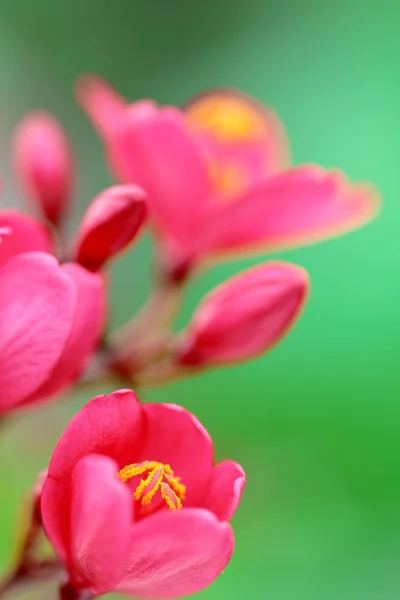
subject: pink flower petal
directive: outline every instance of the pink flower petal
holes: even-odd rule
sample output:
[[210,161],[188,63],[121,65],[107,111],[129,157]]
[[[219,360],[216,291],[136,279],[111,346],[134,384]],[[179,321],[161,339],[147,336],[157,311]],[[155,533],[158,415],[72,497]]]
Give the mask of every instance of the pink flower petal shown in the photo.
[[103,275],[95,273],[91,273],[76,263],[66,263],[62,267],[63,272],[69,276],[74,283],[77,293],[77,303],[72,328],[66,345],[58,362],[45,383],[35,393],[29,400],[30,403],[47,398],[60,393],[74,383],[84,369],[99,344],[105,321],[106,303]]
[[242,192],[254,183],[289,165],[288,143],[283,126],[275,113],[262,103],[238,90],[226,88],[217,88],[203,92],[189,101],[184,107],[188,120],[199,132],[209,161],[216,193],[220,197],[229,198]]
[[30,112],[20,123],[15,133],[13,143],[13,155],[14,169],[24,191],[27,195],[43,213],[50,222],[57,226],[68,207],[70,199],[73,180],[73,170],[71,153],[66,135],[61,125],[53,115],[45,111]]
[[128,572],[117,587],[119,592],[145,598],[176,598],[197,592],[208,586],[217,578],[230,560],[234,545],[233,535],[229,524],[220,522],[211,512],[200,509],[184,509],[176,512],[164,511],[141,521],[134,526],[132,536],[131,555]]
[[127,114],[110,142],[111,161],[124,176],[124,180],[137,184],[145,190],[150,212],[157,229],[179,247],[193,244],[193,237],[197,234],[200,220],[204,218],[204,206],[209,198],[211,190],[207,167],[202,155],[201,148],[186,122],[183,114],[172,108],[158,109],[144,106],[139,103],[131,108],[131,112]]
[[128,487],[123,485],[116,477],[118,465],[108,457],[91,454],[80,459],[73,470],[72,479],[71,532],[71,551],[73,575],[82,587],[88,587],[96,594],[103,594],[112,590],[122,578],[127,564],[131,542],[131,528],[133,508],[133,501]]
[[268,251],[309,243],[346,232],[366,223],[376,215],[379,204],[376,194],[372,188],[364,184],[351,184],[345,181],[344,176],[337,171],[327,171],[315,166],[308,166],[294,169],[268,179],[252,188],[236,201],[216,209],[203,241],[203,251],[218,252],[241,252],[250,249]]
[[126,100],[120,95],[115,90],[107,81],[96,75],[86,75],[79,78],[75,87],[75,95],[78,102],[85,112],[101,137],[105,137],[118,125],[121,114],[127,104]]
[[7,229],[9,234],[1,236],[0,251],[0,265],[2,265],[15,255],[26,252],[37,251],[52,253],[52,240],[51,235],[47,227],[42,223],[29,216],[14,210],[0,210],[0,229]]
[[282,262],[272,262],[253,267],[226,281],[206,296],[195,311],[193,318],[183,336],[181,347],[178,351],[178,359],[182,365],[189,366],[212,365],[223,364],[246,360],[268,350],[283,337],[299,315],[304,305],[309,283],[307,274],[302,268]]
[[219,463],[214,467],[208,496],[204,506],[210,510],[222,521],[230,521],[239,504],[244,486],[246,482],[245,474],[242,467],[238,464],[230,460],[226,460]]
[[79,228],[77,236],[77,261],[90,270],[99,270],[107,261],[126,248],[136,237],[145,221],[146,215],[146,206],[144,200],[144,192],[136,186],[132,185],[113,186],[106,190],[94,199],[85,214]]
[[15,257],[0,269],[0,287],[2,291],[0,297],[0,411],[8,410],[23,402],[30,395],[45,381],[59,359],[64,349],[71,330],[76,303],[76,293],[70,278],[62,272],[55,258],[45,253],[26,253]]
[[180,477],[182,483],[187,487],[183,506],[199,505],[202,498],[206,495],[211,474],[213,461],[213,452],[212,441],[208,433],[196,418],[182,407],[170,404],[145,404],[142,408],[146,422],[145,436],[137,458],[134,462],[141,462],[145,460],[156,461],[170,465],[176,477]]
[[134,462],[142,439],[142,412],[136,397],[131,390],[120,390],[108,396],[99,396],[90,402],[73,418],[56,447],[49,468],[48,477],[44,485],[41,502],[42,514],[45,531],[60,557],[65,559],[69,553],[69,525],[64,517],[70,513],[71,495],[71,474],[77,462],[85,455],[95,453],[108,456],[116,461],[121,468]]

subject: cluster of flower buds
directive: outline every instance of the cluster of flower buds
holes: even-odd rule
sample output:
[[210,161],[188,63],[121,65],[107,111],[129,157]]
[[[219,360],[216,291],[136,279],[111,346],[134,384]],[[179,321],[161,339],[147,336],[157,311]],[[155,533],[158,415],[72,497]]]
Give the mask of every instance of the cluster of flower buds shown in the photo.
[[[212,261],[231,258],[244,253],[262,253],[315,241],[348,231],[369,221],[379,208],[376,193],[367,184],[349,183],[342,173],[313,165],[291,167],[285,132],[275,113],[253,99],[234,90],[216,89],[194,98],[182,108],[160,107],[148,100],[130,104],[101,79],[92,75],[78,81],[76,97],[101,137],[116,185],[102,192],[90,203],[72,240],[65,239],[65,220],[71,206],[75,175],[69,141],[59,122],[49,113],[39,112],[25,116],[15,132],[12,149],[16,178],[40,218],[28,216],[14,210],[0,211],[0,415],[55,398],[80,381],[97,383],[111,375],[128,384],[150,385],[199,372],[206,368],[242,362],[269,350],[290,330],[306,302],[309,285],[308,274],[300,267],[278,261],[259,264],[222,283],[201,301],[183,332],[174,332],[173,322],[189,279]],[[242,467],[229,460],[214,465],[211,437],[193,415],[176,405],[140,405],[132,391],[126,389],[93,399],[72,420],[56,447],[49,467],[36,487],[30,525],[15,569],[0,589],[0,594],[18,583],[62,570],[64,576],[59,595],[64,600],[81,600],[114,590],[140,597],[174,598],[197,592],[212,582],[224,569],[233,552],[233,536],[229,522],[239,503],[245,479]],[[146,224],[155,237],[154,286],[145,308],[117,332],[107,334],[108,264],[134,243]],[[58,558],[44,564],[35,554],[35,538],[43,529]]]

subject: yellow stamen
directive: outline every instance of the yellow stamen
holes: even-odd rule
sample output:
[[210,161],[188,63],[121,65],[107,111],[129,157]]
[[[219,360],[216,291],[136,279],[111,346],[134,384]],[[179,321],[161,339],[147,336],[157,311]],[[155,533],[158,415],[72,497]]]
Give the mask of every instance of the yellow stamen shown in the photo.
[[259,111],[248,101],[238,96],[230,95],[220,95],[216,94],[203,98],[198,99],[188,108],[187,113],[189,119],[192,123],[213,134],[219,139],[226,142],[237,141],[250,141],[258,139],[265,134],[266,124]]
[[175,477],[170,465],[157,462],[158,461],[144,461],[144,462],[130,464],[119,471],[118,476],[122,482],[126,482],[135,477],[141,475],[146,475],[141,480],[134,493],[133,497],[136,501],[140,501],[142,506],[149,506],[159,489],[161,496],[167,505],[172,510],[179,510],[182,506],[182,502],[185,496],[186,488],[180,481],[180,477]]
[[163,482],[160,489],[162,498],[164,499],[168,507],[172,510],[178,510],[182,508],[182,504],[180,499],[177,495],[171,488],[168,484]]

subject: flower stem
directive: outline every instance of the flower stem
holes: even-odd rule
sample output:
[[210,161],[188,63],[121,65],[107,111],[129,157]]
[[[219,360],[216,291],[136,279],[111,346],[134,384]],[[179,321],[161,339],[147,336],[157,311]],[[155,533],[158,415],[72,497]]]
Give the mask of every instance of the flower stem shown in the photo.
[[8,595],[15,592],[19,589],[32,583],[47,579],[57,573],[61,572],[61,564],[56,560],[48,560],[46,561],[42,561],[28,565],[20,565],[3,578],[0,582],[0,598],[2,599]]
[[110,336],[107,349],[108,357],[108,370],[120,376],[136,379],[134,373],[139,372],[168,354],[170,337],[171,337],[170,326],[176,315],[181,305],[183,290],[183,282],[177,282],[166,279],[161,275],[156,273],[154,289],[148,300],[140,312],[116,332]]

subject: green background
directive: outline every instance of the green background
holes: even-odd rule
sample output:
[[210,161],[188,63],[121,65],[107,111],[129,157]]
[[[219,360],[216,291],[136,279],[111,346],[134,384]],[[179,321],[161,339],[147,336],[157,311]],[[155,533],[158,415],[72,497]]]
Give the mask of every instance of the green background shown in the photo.
[[[41,106],[54,110],[66,125],[75,146],[79,166],[78,213],[109,180],[97,138],[74,103],[71,90],[76,75],[92,71],[106,76],[129,98],[152,97],[163,103],[179,103],[208,86],[225,85],[240,87],[277,109],[290,136],[294,163],[314,162],[342,168],[352,178],[374,181],[384,195],[384,210],[378,220],[364,229],[338,239],[278,255],[310,270],[313,294],[303,316],[287,339],[269,354],[249,364],[208,373],[164,388],[141,392],[144,399],[180,403],[194,412],[214,436],[217,458],[231,457],[244,464],[249,482],[234,522],[237,549],[227,570],[200,598],[246,598],[282,600],[398,600],[400,592],[400,513],[399,434],[400,274],[398,269],[400,209],[399,161],[400,157],[400,7],[394,0],[377,2],[361,0],[312,1],[224,0],[125,0],[2,0],[0,7],[0,174],[4,181],[3,206],[20,202],[9,173],[8,138],[17,119],[27,110]],[[0,559],[5,567],[21,493],[28,490],[36,472],[45,466],[52,449],[69,418],[89,396],[81,396],[18,418],[3,429],[0,445]],[[145,242],[115,266],[112,291],[112,326],[120,325],[144,301],[148,289],[149,241]],[[187,294],[182,319],[186,319],[197,300],[216,283],[257,261],[247,260],[216,267],[194,282]]]

